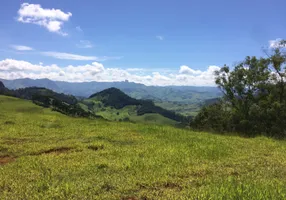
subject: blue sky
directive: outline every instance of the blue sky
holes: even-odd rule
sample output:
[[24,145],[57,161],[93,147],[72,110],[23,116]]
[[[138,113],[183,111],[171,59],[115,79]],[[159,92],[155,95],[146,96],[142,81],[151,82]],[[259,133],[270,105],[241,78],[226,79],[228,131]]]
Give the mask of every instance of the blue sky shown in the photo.
[[[151,85],[211,85],[213,81],[212,70],[225,64],[232,65],[236,62],[242,60],[248,55],[263,56],[261,48],[269,46],[269,41],[284,37],[286,33],[286,14],[285,10],[286,2],[281,0],[267,1],[259,1],[191,0],[151,0],[140,1],[128,0],[87,0],[83,1],[75,0],[24,1],[10,0],[3,5],[0,14],[0,77],[9,79],[26,77],[35,78],[41,78],[45,77],[56,80],[79,81],[120,81],[124,79]],[[41,66],[47,67],[41,71]],[[73,71],[67,67],[72,66]],[[55,64],[58,68],[52,68]],[[89,75],[84,72],[89,71]]]

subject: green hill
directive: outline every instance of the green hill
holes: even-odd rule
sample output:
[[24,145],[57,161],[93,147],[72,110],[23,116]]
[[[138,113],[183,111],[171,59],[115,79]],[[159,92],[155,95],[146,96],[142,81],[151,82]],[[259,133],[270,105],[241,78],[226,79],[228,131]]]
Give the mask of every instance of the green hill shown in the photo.
[[50,107],[52,110],[60,112],[67,115],[74,116],[98,118],[100,117],[112,121],[128,121],[144,123],[166,124],[179,126],[183,127],[188,125],[190,118],[183,116],[172,111],[167,110],[155,105],[151,100],[138,100],[130,97],[117,88],[110,88],[92,95],[87,99],[79,100],[73,96],[55,92],[46,88],[34,87],[23,88],[12,90],[7,89],[1,81],[0,83],[0,94],[11,96],[23,99],[32,100],[36,104],[45,107]]
[[49,107],[56,111],[60,112],[64,114],[73,116],[90,117],[97,117],[88,112],[81,108],[78,104],[78,100],[73,96],[60,93],[57,93],[51,90],[45,88],[35,87],[22,88],[14,90],[10,90],[6,88],[2,82],[0,80],[0,94],[19,98],[28,100],[32,100],[35,104],[45,107]]
[[97,93],[96,93],[90,96],[89,99],[93,99],[99,101],[101,101],[104,105],[105,106],[110,106],[115,108],[116,109],[120,109],[126,106],[131,105],[140,105],[142,104],[141,101],[135,99],[130,97],[124,93],[120,90],[116,88],[110,88]]
[[247,138],[209,134],[166,126],[125,122],[109,122],[101,119],[95,120],[84,118],[73,118],[36,105],[29,101],[0,95],[0,199],[106,199],[110,200],[125,199],[156,199],[160,200],[171,199],[284,199],[286,195],[285,180],[286,158],[286,142],[263,137]]
[[[90,111],[97,115],[101,116],[106,119],[110,120],[125,121],[141,122],[165,124],[175,125],[178,124],[188,124],[190,118],[183,116],[172,111],[167,110],[155,105],[152,101],[148,100],[138,100],[131,97],[127,95],[119,89],[115,88],[110,88],[94,94],[87,99],[82,101],[80,105],[81,105],[83,109]],[[148,117],[144,116],[148,114]]]

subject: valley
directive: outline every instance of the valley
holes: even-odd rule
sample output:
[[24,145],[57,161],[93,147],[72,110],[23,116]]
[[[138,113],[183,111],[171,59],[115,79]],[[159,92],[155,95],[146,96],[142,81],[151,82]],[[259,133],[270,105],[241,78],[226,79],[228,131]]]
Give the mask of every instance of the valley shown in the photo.
[[69,94],[75,96],[80,99],[88,98],[91,95],[106,89],[114,87],[119,89],[131,97],[136,99],[151,100],[157,105],[165,109],[167,109],[186,116],[195,116],[198,112],[200,108],[204,105],[206,100],[214,98],[222,97],[221,91],[214,87],[186,86],[168,86],[164,87],[158,86],[148,86],[131,82],[88,82],[76,83],[68,82],[54,81],[47,79],[36,79],[36,80],[25,78],[27,79],[6,80],[0,79],[8,89],[16,89],[30,87],[43,87],[54,91],[58,93],[62,93]]

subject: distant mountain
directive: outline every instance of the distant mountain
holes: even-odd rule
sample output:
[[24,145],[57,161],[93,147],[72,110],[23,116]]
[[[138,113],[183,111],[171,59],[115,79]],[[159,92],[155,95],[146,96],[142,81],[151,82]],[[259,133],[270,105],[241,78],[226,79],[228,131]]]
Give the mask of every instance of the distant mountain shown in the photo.
[[214,87],[208,87],[186,86],[168,86],[164,87],[158,86],[146,86],[142,84],[135,83],[126,81],[120,82],[84,82],[78,83],[70,82],[54,81],[47,79],[39,79],[35,80],[31,79],[1,80],[9,89],[16,89],[28,87],[44,87],[52,90],[56,92],[61,93],[69,94],[80,97],[88,97],[93,94],[112,87],[117,88],[121,90],[130,96],[137,99],[149,99],[157,101],[181,102],[190,104],[202,102],[207,99],[216,98],[222,95],[218,88]]
[[27,78],[22,79],[8,80],[0,79],[0,81],[2,81],[4,83],[7,88],[12,89],[17,89],[31,87],[43,87],[52,90],[56,92],[61,92],[61,88],[59,88],[57,84],[53,81],[48,79],[35,79],[35,80]]
[[151,100],[138,100],[131,97],[126,94],[120,90],[116,88],[110,88],[94,94],[89,97],[89,98],[82,101],[81,104],[83,108],[97,115],[99,115],[106,119],[111,120],[115,120],[119,121],[124,120],[135,121],[135,122],[139,120],[145,122],[150,120],[154,123],[159,122],[165,123],[169,123],[173,125],[181,123],[186,124],[189,122],[190,118],[176,113],[165,109],[155,105]]

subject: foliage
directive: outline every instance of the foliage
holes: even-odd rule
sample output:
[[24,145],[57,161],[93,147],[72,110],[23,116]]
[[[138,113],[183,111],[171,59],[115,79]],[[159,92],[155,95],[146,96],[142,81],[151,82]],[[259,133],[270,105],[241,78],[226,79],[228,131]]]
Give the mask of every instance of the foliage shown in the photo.
[[195,127],[203,128],[202,127],[210,128],[216,131],[231,131],[240,132],[251,136],[259,134],[264,134],[275,137],[286,137],[286,114],[285,73],[286,56],[284,52],[285,41],[281,41],[281,46],[275,49],[270,56],[266,58],[246,57],[246,59],[235,67],[232,71],[226,66],[222,67],[219,71],[216,72],[216,83],[222,91],[224,95],[224,101],[216,104],[203,108],[192,124]]

